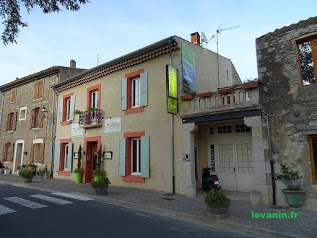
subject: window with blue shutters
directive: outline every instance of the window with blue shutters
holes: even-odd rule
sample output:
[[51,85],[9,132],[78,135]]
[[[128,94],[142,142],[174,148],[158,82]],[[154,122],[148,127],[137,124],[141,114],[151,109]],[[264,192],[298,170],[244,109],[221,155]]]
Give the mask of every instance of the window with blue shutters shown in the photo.
[[63,122],[72,121],[74,120],[75,110],[75,95],[67,94],[69,95],[64,96],[63,99],[60,99],[58,107],[59,107],[59,122]]

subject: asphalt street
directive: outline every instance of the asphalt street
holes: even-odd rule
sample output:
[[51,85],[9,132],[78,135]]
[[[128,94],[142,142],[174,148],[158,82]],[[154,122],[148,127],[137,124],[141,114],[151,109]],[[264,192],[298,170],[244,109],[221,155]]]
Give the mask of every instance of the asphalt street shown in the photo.
[[91,238],[98,237],[127,237],[150,238],[166,237],[180,238],[235,237],[239,238],[245,237],[250,238],[255,236],[218,229],[203,225],[183,221],[167,217],[120,207],[112,205],[80,196],[75,196],[65,193],[53,193],[32,189],[16,187],[8,185],[0,185],[0,237],[21,237],[25,238],[42,237],[49,238],[54,237],[87,237]]

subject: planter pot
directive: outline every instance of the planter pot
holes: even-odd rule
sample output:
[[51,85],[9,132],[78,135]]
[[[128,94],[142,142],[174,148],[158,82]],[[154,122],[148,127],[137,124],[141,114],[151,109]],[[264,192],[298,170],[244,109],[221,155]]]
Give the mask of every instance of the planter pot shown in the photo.
[[33,175],[32,177],[22,177],[22,181],[25,183],[32,183],[33,179]]
[[5,169],[4,172],[4,174],[10,174],[11,170],[9,170]]
[[4,169],[0,168],[0,174],[3,174],[4,173]]
[[102,180],[104,176],[102,175],[94,175],[94,181],[97,182]]
[[208,216],[213,218],[220,219],[228,218],[230,215],[230,200],[228,200],[227,205],[225,207],[221,207],[215,208],[207,207],[207,214]]
[[81,183],[82,181],[82,173],[74,173],[75,182],[77,183]]
[[106,187],[95,187],[94,189],[96,194],[102,195],[106,195],[108,191],[108,185],[104,186]]
[[304,191],[293,191],[285,189],[282,190],[282,192],[284,193],[287,203],[291,206],[289,207],[297,209],[303,204],[304,200]]

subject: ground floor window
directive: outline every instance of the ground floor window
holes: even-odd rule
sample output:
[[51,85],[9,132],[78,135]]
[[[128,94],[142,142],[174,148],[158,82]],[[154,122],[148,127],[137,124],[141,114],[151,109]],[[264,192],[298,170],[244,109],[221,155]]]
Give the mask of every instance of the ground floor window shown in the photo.
[[59,141],[62,143],[56,143],[55,148],[55,161],[54,168],[55,166],[55,171],[59,172],[60,171],[71,172],[72,170],[72,162],[73,158],[72,154],[73,148],[73,144],[70,139],[65,140],[67,139]]
[[120,139],[119,144],[119,175],[123,177],[123,181],[130,182],[145,182],[145,178],[149,178],[149,165],[150,161],[149,140],[149,136],[145,136],[145,132],[134,132],[132,133],[125,133],[124,135],[125,137]]
[[313,184],[317,184],[317,135],[311,135],[308,137],[309,141],[310,155],[311,162],[312,176],[312,180]]
[[44,163],[44,143],[35,143],[31,145],[31,153],[30,155],[32,164],[33,163]]
[[3,145],[2,156],[2,160],[5,161],[12,162],[13,160],[14,143],[12,142],[8,142],[4,144]]

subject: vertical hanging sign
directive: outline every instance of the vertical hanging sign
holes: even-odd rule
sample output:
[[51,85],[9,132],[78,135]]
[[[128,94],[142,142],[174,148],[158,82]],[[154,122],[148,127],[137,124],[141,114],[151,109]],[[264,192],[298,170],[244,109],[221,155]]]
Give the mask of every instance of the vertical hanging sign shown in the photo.
[[166,75],[167,95],[167,112],[173,114],[177,114],[178,109],[178,105],[177,101],[178,97],[178,90],[177,73],[177,69],[170,65],[166,65]]

